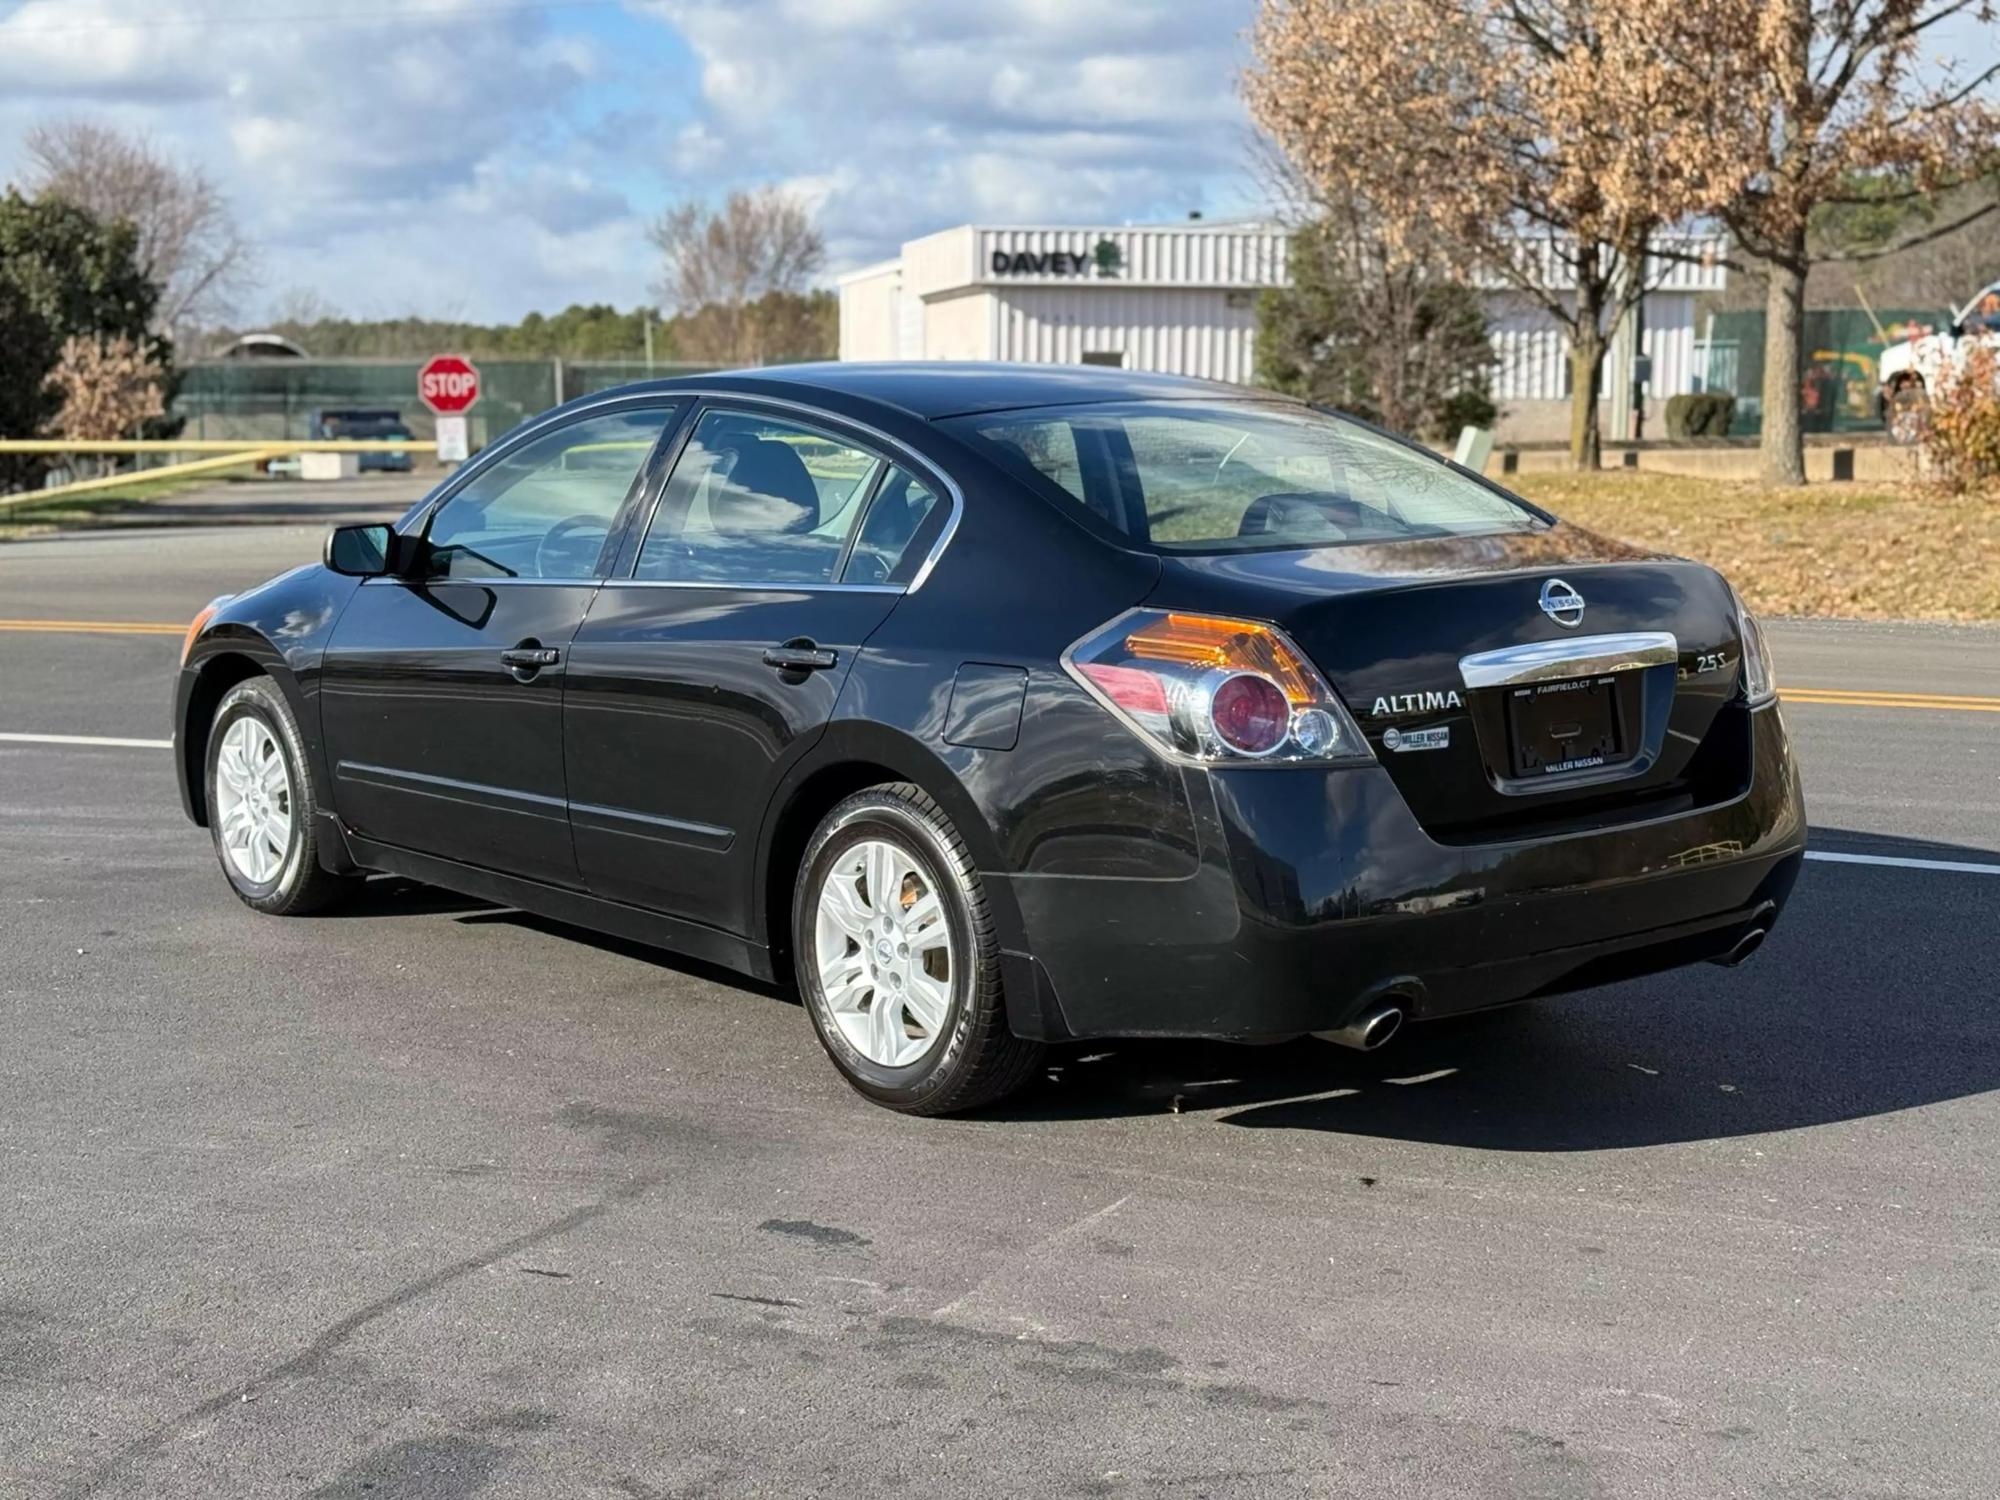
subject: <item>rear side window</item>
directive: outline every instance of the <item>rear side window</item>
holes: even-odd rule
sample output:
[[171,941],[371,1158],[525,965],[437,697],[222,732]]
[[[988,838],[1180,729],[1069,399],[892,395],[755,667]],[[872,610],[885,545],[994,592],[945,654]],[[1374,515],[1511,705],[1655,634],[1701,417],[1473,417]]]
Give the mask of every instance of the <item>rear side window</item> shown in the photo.
[[944,425],[971,439],[1045,495],[1073,505],[1138,544],[1162,551],[1202,552],[1305,547],[1528,530],[1544,524],[1538,515],[1425,453],[1354,422],[1306,408],[1249,403],[1134,402],[983,414],[953,419]]
[[843,583],[880,584],[888,582],[920,528],[938,502],[938,496],[930,487],[899,466],[891,466],[873,498],[842,575]]
[[703,414],[680,457],[641,550],[636,577],[649,580],[757,584],[834,582],[849,538],[887,465],[878,456],[808,426],[720,408]]

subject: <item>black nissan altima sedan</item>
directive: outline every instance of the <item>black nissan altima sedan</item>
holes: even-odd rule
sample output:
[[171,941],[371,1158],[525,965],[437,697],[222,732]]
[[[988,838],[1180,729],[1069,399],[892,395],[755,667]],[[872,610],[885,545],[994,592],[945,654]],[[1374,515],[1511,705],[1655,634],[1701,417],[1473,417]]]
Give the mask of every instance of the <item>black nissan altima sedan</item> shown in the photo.
[[1581,531],[1419,447],[1321,409],[1238,388],[1091,367],[812,365],[651,383],[581,399],[522,426],[451,475],[396,524],[336,528],[321,561],[206,607],[190,628],[176,690],[176,761],[186,813],[211,830],[224,876],[245,904],[276,916],[317,911],[384,871],[795,984],[826,1051],[854,1088],[893,1109],[938,1114],[995,1100],[1031,1076],[1045,1042],[1109,1036],[1320,1037],[1372,1048],[1401,1025],[1703,961],[1740,962],[1771,928],[1801,868],[1806,817],[1759,627],[1714,570]]

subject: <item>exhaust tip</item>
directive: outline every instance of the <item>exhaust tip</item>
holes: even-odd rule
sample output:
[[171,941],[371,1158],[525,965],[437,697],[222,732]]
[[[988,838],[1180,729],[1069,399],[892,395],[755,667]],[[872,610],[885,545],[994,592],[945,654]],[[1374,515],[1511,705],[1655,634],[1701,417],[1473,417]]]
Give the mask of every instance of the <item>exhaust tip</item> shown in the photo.
[[1312,1033],[1316,1038],[1358,1050],[1371,1051],[1383,1046],[1401,1029],[1405,1016],[1403,1009],[1397,1005],[1383,1005],[1341,1028]]
[[1399,1032],[1404,1020],[1404,1013],[1400,1007],[1390,1006],[1376,1012],[1365,1021],[1364,1050],[1373,1050],[1387,1043]]
[[1760,948],[1768,934],[1768,928],[1758,927],[1745,934],[1732,949],[1713,961],[1721,966],[1732,967],[1742,964]]

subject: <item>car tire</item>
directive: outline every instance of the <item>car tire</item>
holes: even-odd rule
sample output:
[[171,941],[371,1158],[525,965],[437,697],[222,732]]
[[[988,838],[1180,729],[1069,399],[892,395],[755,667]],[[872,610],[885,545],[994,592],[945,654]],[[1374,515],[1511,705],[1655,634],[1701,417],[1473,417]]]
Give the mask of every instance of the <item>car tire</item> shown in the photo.
[[850,1085],[874,1102],[914,1116],[964,1111],[1000,1099],[1026,1083],[1043,1056],[1040,1044],[1016,1037],[1007,1026],[998,944],[982,884],[969,851],[949,818],[921,788],[901,782],[872,788],[842,800],[823,820],[805,850],[794,888],[792,946],[799,990],[823,1046]]
[[315,812],[319,805],[298,725],[281,690],[267,677],[254,677],[231,688],[217,707],[207,740],[205,773],[208,820],[218,860],[232,889],[245,904],[264,914],[294,916],[325,910],[361,886],[362,877],[336,874],[320,866]]

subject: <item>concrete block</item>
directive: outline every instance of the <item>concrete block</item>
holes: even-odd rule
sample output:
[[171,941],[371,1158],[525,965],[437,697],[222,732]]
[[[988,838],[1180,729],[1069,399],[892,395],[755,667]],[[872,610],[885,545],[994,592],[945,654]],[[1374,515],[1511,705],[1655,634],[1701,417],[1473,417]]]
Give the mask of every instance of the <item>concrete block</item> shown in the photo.
[[355,478],[359,473],[359,455],[351,452],[308,452],[300,455],[300,478],[309,481],[331,481]]

